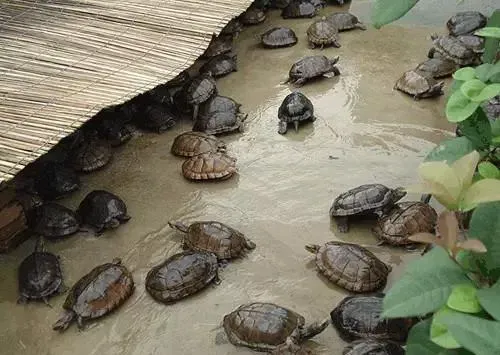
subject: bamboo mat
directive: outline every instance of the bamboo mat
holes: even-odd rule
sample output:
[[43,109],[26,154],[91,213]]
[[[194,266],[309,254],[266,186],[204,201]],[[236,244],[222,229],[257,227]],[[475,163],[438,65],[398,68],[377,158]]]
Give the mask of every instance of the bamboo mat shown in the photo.
[[29,163],[45,153],[62,138],[68,135],[105,106],[117,104],[170,79],[189,66],[204,52],[210,41],[213,33],[218,33],[230,19],[244,11],[251,4],[252,0],[216,0],[208,2],[199,0],[92,0],[85,1],[67,0],[5,0],[0,3],[0,181],[8,180]]

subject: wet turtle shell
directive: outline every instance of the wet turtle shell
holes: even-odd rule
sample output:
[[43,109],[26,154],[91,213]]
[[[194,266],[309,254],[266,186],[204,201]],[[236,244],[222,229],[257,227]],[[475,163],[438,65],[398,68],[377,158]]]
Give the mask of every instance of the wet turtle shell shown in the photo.
[[101,234],[104,229],[117,228],[121,223],[125,223],[131,218],[127,213],[127,208],[124,201],[114,194],[104,190],[93,190],[85,196],[85,197],[81,202],[76,212],[82,224],[90,226],[94,229],[97,235]]
[[382,341],[370,339],[363,339],[352,342],[344,348],[342,355],[405,355],[405,350],[398,344],[393,342],[387,341]]
[[125,120],[122,119],[121,112],[117,106],[110,106],[112,107],[107,107],[98,112],[92,119],[85,124],[91,129],[94,129],[97,133],[98,137],[109,142],[111,146],[119,146],[129,141],[132,137],[132,133],[125,125]]
[[226,152],[226,144],[214,136],[201,132],[191,132],[186,132],[179,135],[175,138],[171,148],[171,153],[177,156],[189,157],[208,152]]
[[243,132],[244,126],[244,122],[248,116],[240,111],[241,104],[228,97],[216,95],[200,105],[198,117],[194,123],[192,130],[209,134],[214,135],[236,131]]
[[401,318],[381,319],[382,307],[384,293],[377,293],[372,295],[358,295],[345,297],[330,314],[332,322],[339,335],[343,340],[348,342],[362,338],[368,338],[376,340],[391,340],[399,343],[405,341],[411,328],[418,321],[413,318]]
[[193,107],[187,103],[187,95],[185,91],[181,89],[177,91],[176,91],[173,96],[173,101],[175,112],[180,115],[189,115],[193,113]]
[[480,63],[480,58],[479,54],[475,52],[472,48],[470,48],[459,39],[455,37],[451,36],[439,36],[434,33],[431,37],[433,41],[433,48],[429,51],[428,56],[430,58],[434,57],[434,53],[436,52],[443,57],[452,60],[456,63],[462,66],[465,66]]
[[237,37],[239,34],[243,29],[243,24],[236,18],[232,18],[234,19],[230,20],[220,33],[222,36],[229,35],[233,36],[233,38]]
[[286,96],[278,110],[279,125],[278,134],[285,134],[287,131],[289,123],[293,122],[295,127],[295,131],[298,131],[299,122],[307,120],[314,122],[316,119],[314,115],[314,107],[311,101],[303,94],[296,91]]
[[346,12],[338,12],[327,15],[325,19],[335,26],[339,32],[344,31],[352,30],[358,28],[356,29],[366,30],[366,26],[361,22],[359,20],[356,16],[350,13]]
[[307,245],[305,249],[316,255],[316,265],[319,271],[331,281],[337,285],[347,290],[354,292],[369,292],[377,290],[386,285],[388,275],[392,269],[371,252],[365,248],[355,244],[331,241],[322,246],[318,245]]
[[416,100],[423,98],[428,98],[442,95],[444,94],[442,89],[444,85],[444,82],[438,82],[431,77],[430,74],[426,74],[425,72],[413,70],[409,70],[400,77],[395,84],[394,89],[398,90],[407,94],[411,96]]
[[199,71],[202,73],[211,72],[212,76],[216,78],[224,76],[232,72],[237,72],[237,55],[235,54],[227,55],[229,54],[224,54],[213,57],[201,66]]
[[178,230],[186,234],[184,240],[184,244],[187,249],[198,251],[202,251],[214,253],[218,259],[222,260],[235,258],[240,256],[256,247],[255,243],[250,240],[237,230],[225,224],[215,221],[198,221],[192,223],[188,226],[180,222],[169,222],[169,226]]
[[373,227],[373,232],[378,239],[383,243],[394,245],[401,245],[414,244],[409,238],[412,234],[428,232],[429,233],[433,232],[437,221],[437,213],[432,207],[425,203],[421,202],[403,202],[395,205],[393,209],[386,215],[379,219],[377,226]]
[[59,199],[74,191],[78,190],[80,187],[80,179],[76,173],[72,170],[59,163],[52,162],[48,162],[41,165],[38,173],[34,180],[34,187],[39,196],[46,200],[52,200]]
[[217,94],[217,88],[215,80],[212,76],[210,72],[206,72],[191,80],[190,82],[186,83],[182,90],[186,93],[185,99],[187,104],[193,106],[193,119],[196,119],[198,114],[198,105],[206,101],[211,97]]
[[175,77],[164,84],[165,85],[170,88],[172,87],[176,87],[181,86],[191,79],[188,71],[187,70],[183,70],[185,71],[182,71],[176,76]]
[[450,35],[455,36],[470,34],[476,30],[486,26],[487,22],[487,17],[481,13],[477,11],[463,11],[465,12],[460,12],[453,16],[447,21],[446,25],[450,33]]
[[339,60],[339,56],[330,59],[322,55],[317,55],[315,56],[306,56],[293,64],[289,72],[289,76],[285,83],[289,82],[293,84],[294,86],[299,87],[303,85],[308,81],[312,79],[321,77],[331,72],[334,75],[340,75],[340,71],[335,65]]
[[135,120],[138,127],[144,129],[159,133],[164,132],[175,126],[177,118],[173,114],[169,105],[162,104],[158,103],[150,103],[145,109],[142,115]]
[[327,6],[327,4],[325,0],[309,0],[318,10],[323,8]]
[[291,0],[271,0],[270,4],[270,8],[279,9],[283,9],[287,7],[291,2]]
[[461,35],[456,37],[465,47],[471,49],[474,53],[478,54],[482,54],[484,51],[485,39],[481,37],[473,35]]
[[212,282],[219,282],[218,273],[218,264],[216,256],[212,253],[189,251],[184,251],[170,257],[162,263],[152,268],[148,273],[146,277],[146,291],[156,300],[163,303],[171,303],[186,297],[202,290]]
[[232,51],[233,47],[233,37],[230,35],[223,35],[218,36],[214,36],[208,47],[202,56],[204,58],[209,58],[214,57],[218,55],[224,54]]
[[459,66],[453,61],[448,59],[442,58],[431,58],[419,64],[415,69],[416,72],[423,72],[424,75],[432,77],[435,79],[451,76],[455,71],[459,69]]
[[307,0],[294,0],[290,1],[289,5],[284,8],[281,13],[282,18],[286,19],[291,18],[311,18],[316,16],[318,9],[314,5],[314,4]]
[[390,209],[398,201],[407,194],[402,188],[391,189],[381,184],[365,184],[349,190],[341,194],[335,198],[329,212],[331,217],[335,218],[340,232],[347,232],[349,228],[348,220],[349,216],[361,216],[368,215]]
[[96,267],[74,284],[70,291],[63,306],[64,312],[59,320],[53,325],[53,330],[65,331],[73,321],[76,320],[79,328],[83,330],[85,321],[101,317],[121,306],[132,294],[134,290],[134,282],[131,274],[127,268],[121,264],[121,259],[114,259],[112,263],[107,263]]
[[260,9],[256,7],[251,7],[245,11],[239,18],[242,24],[247,25],[256,25],[261,23],[265,21],[266,17],[265,12]]
[[182,166],[182,173],[185,178],[191,180],[223,180],[228,179],[234,175],[237,171],[236,164],[236,159],[220,152],[207,152],[191,157],[184,162]]
[[84,143],[74,150],[71,158],[70,158],[74,169],[81,172],[91,172],[100,169],[109,163],[112,157],[112,153],[110,145],[107,141],[93,138],[85,141]]
[[261,35],[261,41],[262,45],[266,48],[277,48],[288,47],[292,46],[296,44],[298,40],[296,34],[292,29],[285,27],[275,27],[270,29]]
[[307,30],[307,35],[309,42],[310,48],[321,47],[322,50],[324,48],[322,47],[331,45],[338,48],[341,46],[338,40],[338,31],[336,27],[323,16],[321,19],[312,23]]
[[28,214],[36,208],[42,205],[43,201],[41,197],[36,193],[35,193],[28,191],[21,190],[17,190],[16,193],[16,200],[21,204],[23,209],[26,214]]
[[225,332],[231,343],[237,346],[244,346],[259,351],[272,351],[289,340],[293,343],[300,343],[322,332],[330,324],[328,319],[322,322],[316,322],[306,327],[305,320],[303,316],[289,309],[272,303],[255,302],[242,305],[232,312],[224,316],[223,323]]
[[68,208],[56,203],[48,202],[34,209],[29,215],[28,221],[31,228],[34,232],[41,235],[50,240],[60,238],[74,234],[80,229],[79,223],[74,212]]

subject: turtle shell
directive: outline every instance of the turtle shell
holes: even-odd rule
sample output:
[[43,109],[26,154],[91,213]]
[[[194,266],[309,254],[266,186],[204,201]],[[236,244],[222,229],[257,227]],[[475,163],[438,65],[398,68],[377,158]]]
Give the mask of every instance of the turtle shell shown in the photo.
[[243,29],[243,25],[238,19],[234,18],[230,20],[220,33],[222,35],[233,35],[231,36],[238,35]]
[[173,102],[176,113],[183,115],[189,114],[193,112],[193,107],[187,103],[187,96],[186,92],[182,89],[181,89],[177,91],[176,91],[173,96]]
[[418,72],[423,72],[425,76],[430,76],[436,79],[446,77],[452,75],[460,67],[453,61],[448,59],[442,58],[431,58],[419,64],[414,70]]
[[206,101],[212,96],[217,94],[217,90],[216,83],[213,77],[209,73],[205,73],[196,77],[186,84],[183,89],[186,94],[186,103],[190,105],[194,105],[199,104]]
[[279,9],[283,9],[287,7],[291,2],[291,0],[271,0],[270,5],[271,8]]
[[75,214],[73,211],[59,204],[48,202],[36,208],[30,213],[29,222],[31,228],[34,232],[39,234],[50,240],[60,238],[74,234],[80,229],[79,223]]
[[342,355],[405,355],[405,350],[399,344],[392,342],[386,341],[382,341],[370,339],[363,339],[352,342],[344,348]]
[[74,150],[71,159],[74,169],[81,172],[91,172],[99,169],[108,164],[112,157],[112,153],[110,145],[107,141],[99,139],[90,139]]
[[98,112],[91,120],[85,124],[92,129],[94,129],[99,137],[109,142],[113,146],[119,146],[127,142],[132,138],[132,134],[129,129],[125,125],[125,120],[122,119],[120,109],[116,105],[111,107],[107,107]]
[[293,0],[295,1],[290,1],[289,5],[282,9],[281,15],[284,19],[293,18],[311,18],[316,16],[318,9],[310,1],[306,0]]
[[261,42],[264,47],[269,48],[277,48],[288,47],[292,46],[296,44],[298,40],[296,34],[292,29],[285,27],[275,27],[270,29],[261,35]]
[[337,47],[341,46],[338,40],[338,31],[336,27],[323,16],[320,20],[314,22],[309,26],[307,30],[307,34],[309,42],[315,45],[321,46],[330,45]]
[[435,51],[444,57],[454,61],[461,66],[465,66],[473,64],[478,61],[478,56],[473,49],[468,47],[459,39],[455,37],[449,36],[432,36]]
[[190,131],[179,135],[175,138],[171,148],[171,153],[177,156],[189,157],[208,152],[225,152],[226,148],[226,144],[216,137],[202,132],[194,132]]
[[236,62],[237,58],[236,54],[229,55],[225,54],[223,54],[213,57],[200,67],[200,73],[212,72],[211,73],[214,78],[222,77],[232,72],[237,71],[237,66]]
[[170,257],[159,265],[152,268],[148,273],[146,277],[146,289],[151,296],[159,302],[168,303],[174,302],[197,292],[203,289],[212,282],[217,280],[218,261],[215,255],[211,253],[188,251],[184,251]]
[[190,80],[190,76],[187,70],[185,70],[181,72],[176,76],[175,77],[164,84],[165,85],[170,88],[173,87],[181,86]]
[[156,103],[152,103],[146,107],[142,115],[137,117],[135,121],[138,127],[155,132],[161,133],[175,126],[177,118],[170,112],[170,107],[164,104]]
[[195,121],[192,130],[214,135],[230,132],[238,130],[243,132],[243,123],[246,118],[246,115],[241,113],[240,110],[241,105],[228,97],[216,95],[212,97],[201,105],[200,106],[198,117]]
[[463,11],[465,12],[460,12],[453,16],[447,21],[446,25],[450,33],[450,35],[455,36],[464,35],[472,33],[476,30],[483,27],[487,25],[487,17],[481,13],[477,11]]
[[52,200],[59,199],[70,193],[79,189],[80,187],[80,179],[76,173],[72,170],[59,163],[53,162],[46,162],[48,163],[42,164],[37,175],[34,180],[34,187],[39,196],[46,200]]
[[251,7],[245,11],[239,18],[242,24],[247,25],[255,25],[263,22],[267,18],[263,10],[255,7]]
[[310,79],[318,77],[335,70],[334,64],[338,62],[338,57],[330,59],[323,55],[317,55],[315,56],[307,56],[294,63],[291,68],[289,72],[289,76],[290,80],[295,81],[299,79]]
[[474,53],[483,53],[484,51],[485,40],[481,37],[473,35],[461,35],[456,38],[460,41],[460,42],[468,48],[472,49]]
[[214,36],[208,47],[202,56],[205,58],[209,58],[224,54],[232,51],[233,47],[233,40],[232,36],[224,35]]
[[396,89],[403,92],[416,98],[422,98],[443,95],[442,88],[445,82],[436,82],[430,75],[420,71],[411,70],[404,73],[401,78],[398,79],[394,87]]
[[303,94],[297,91],[295,91],[285,97],[283,101],[278,110],[278,116],[279,120],[287,122],[310,120],[314,117],[314,107],[311,101]]
[[237,171],[236,164],[236,159],[229,156],[224,153],[216,152],[207,152],[191,157],[184,162],[182,166],[182,172],[185,178],[192,180],[208,180],[213,179],[222,180],[227,179],[234,175]]
[[358,28],[362,30],[366,30],[366,26],[362,23],[359,20],[356,16],[347,12],[336,12],[338,13],[333,13],[326,16],[326,19],[336,27],[339,32],[342,31],[352,30],[353,29]]
[[325,244],[318,249],[316,256],[316,264],[320,272],[324,275],[331,281],[341,287],[353,292],[369,292],[377,290],[386,285],[388,275],[392,269],[371,252],[365,248],[355,244],[331,241]]
[[378,224],[373,229],[375,236],[384,242],[393,245],[399,245],[412,244],[413,242],[407,238],[414,234],[427,232],[428,233],[433,232],[437,221],[437,213],[432,207],[425,203],[421,202],[403,202],[397,204],[388,214],[379,219]]

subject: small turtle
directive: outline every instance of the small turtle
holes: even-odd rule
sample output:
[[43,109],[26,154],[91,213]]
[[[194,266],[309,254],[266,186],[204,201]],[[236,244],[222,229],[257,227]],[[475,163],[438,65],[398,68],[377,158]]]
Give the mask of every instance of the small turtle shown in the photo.
[[444,82],[442,81],[438,82],[431,76],[425,72],[413,70],[408,70],[397,81],[393,89],[395,89],[405,93],[411,96],[416,100],[423,98],[429,98],[439,96],[444,94],[443,90]]
[[208,152],[220,152],[224,153],[226,150],[226,144],[214,136],[201,132],[188,131],[179,135],[175,138],[171,148],[171,153],[177,156],[189,157]]
[[329,212],[330,216],[336,220],[339,232],[346,233],[349,229],[349,217],[358,217],[375,214],[382,212],[389,211],[393,205],[407,194],[403,188],[399,187],[395,189],[391,189],[381,184],[365,184],[349,190],[341,194],[335,198]]
[[461,35],[456,37],[464,46],[472,50],[474,53],[478,54],[482,54],[484,51],[485,39],[481,37],[473,35]]
[[419,64],[415,69],[416,72],[423,72],[425,76],[430,76],[435,79],[442,78],[452,75],[455,71],[459,69],[459,66],[453,61],[448,59],[442,58],[431,58]]
[[340,71],[335,65],[339,60],[339,56],[330,59],[322,55],[318,55],[314,56],[306,56],[293,64],[289,72],[289,77],[284,83],[291,82],[294,86],[299,87],[303,85],[308,81],[312,79],[324,76],[330,73],[334,75],[340,75]]
[[109,143],[103,139],[92,138],[85,141],[77,148],[73,151],[71,159],[73,168],[78,171],[88,173],[99,169],[107,165],[110,161],[112,157],[112,152]]
[[415,318],[381,318],[384,293],[376,293],[371,295],[358,295],[345,297],[330,314],[332,322],[339,335],[343,340],[348,342],[362,338],[369,338],[375,340],[391,340],[399,343],[405,341],[411,328],[417,321]]
[[437,221],[437,213],[432,207],[425,203],[419,201],[415,202],[403,202],[396,204],[392,210],[386,215],[379,219],[378,223],[372,230],[376,237],[380,240],[379,244],[406,245],[414,244],[415,243],[408,239],[412,234],[428,232],[427,233],[433,232]]
[[453,16],[447,21],[446,25],[450,33],[450,35],[455,36],[470,34],[476,30],[486,26],[488,18],[481,13],[477,11],[463,11],[465,12],[460,12]]
[[87,122],[89,128],[94,129],[99,137],[109,142],[111,146],[119,146],[129,141],[132,137],[132,132],[126,127],[125,123],[120,116],[120,112],[116,106],[107,107],[98,112],[91,120]]
[[111,229],[119,227],[121,223],[125,223],[132,218],[127,213],[127,208],[125,202],[116,195],[104,190],[93,190],[85,196],[85,197],[81,202],[76,212],[82,224],[89,226],[94,230],[96,235],[101,235],[104,229]]
[[200,104],[208,100],[218,92],[215,80],[212,76],[211,72],[206,72],[196,77],[186,84],[182,89],[185,93],[186,104],[193,106],[193,119],[196,119],[198,115],[198,108]]
[[354,29],[358,29],[365,30],[367,29],[365,25],[361,22],[359,20],[356,16],[348,12],[336,12],[338,13],[333,13],[325,17],[328,21],[336,27],[339,32],[346,31]]
[[344,348],[342,355],[404,355],[405,351],[403,347],[396,343],[388,341],[382,341],[370,339],[361,339],[353,342]]
[[252,6],[256,7],[257,8],[265,10],[269,7],[270,3],[270,0],[254,0],[252,4]]
[[224,54],[232,51],[233,47],[233,37],[228,35],[221,35],[219,36],[214,36],[208,47],[202,56],[202,58],[209,58]]
[[293,18],[311,18],[316,16],[318,10],[316,6],[308,0],[294,0],[290,1],[289,5],[284,8],[281,13],[282,18],[286,19]]
[[63,306],[64,311],[60,318],[53,326],[54,330],[65,331],[75,319],[79,329],[84,329],[84,322],[93,319],[99,318],[107,314],[121,306],[132,294],[135,288],[132,276],[128,269],[122,265],[120,258],[115,258],[112,263],[108,263],[97,266],[84,276],[71,288]]
[[291,0],[271,0],[270,4],[270,8],[279,9],[283,9],[287,7],[291,2]]
[[338,31],[336,27],[323,16],[321,19],[312,23],[307,30],[307,35],[309,43],[310,48],[320,47],[322,50],[326,46],[331,45],[338,48],[341,46],[338,40]]
[[175,77],[164,84],[165,85],[170,88],[172,87],[176,87],[184,85],[186,82],[190,80],[190,76],[188,71],[187,70],[183,70],[176,76]]
[[171,256],[162,263],[152,268],[148,273],[146,277],[146,291],[156,300],[163,303],[172,303],[200,291],[213,282],[220,283],[217,258],[213,253],[189,251],[185,251]]
[[197,221],[192,223],[188,226],[180,222],[168,222],[169,226],[186,234],[183,242],[185,248],[190,250],[210,252],[215,254],[219,260],[227,260],[241,256],[249,250],[253,250],[256,246],[254,242],[244,236],[244,234],[229,226],[216,221]]
[[21,204],[24,211],[27,214],[31,213],[34,209],[42,205],[43,201],[41,197],[36,193],[30,191],[20,190],[16,190],[16,200]]
[[168,106],[172,106],[173,104],[172,91],[172,87],[170,87],[165,83],[158,85],[152,89],[147,92],[148,96],[146,98],[146,105],[152,101],[158,104]]
[[191,180],[225,180],[230,178],[237,172],[236,163],[236,159],[220,152],[207,152],[191,157],[184,162],[182,166],[182,173],[185,178]]
[[187,103],[187,95],[185,91],[181,89],[180,88],[173,96],[173,101],[175,112],[180,115],[187,115],[191,116],[193,111],[193,107]]
[[72,170],[59,163],[51,162],[46,162],[48,163],[42,164],[38,173],[34,180],[34,188],[40,197],[45,200],[52,200],[59,199],[74,191],[78,190],[80,187],[80,177]]
[[240,32],[242,32],[243,28],[242,24],[237,18],[233,18],[233,19],[229,21],[225,27],[221,30],[220,34],[223,36],[229,35],[233,37],[233,38],[237,38],[238,37]]
[[143,115],[137,117],[135,121],[138,127],[144,129],[159,133],[164,132],[175,126],[177,119],[171,111],[170,106],[163,104],[153,102],[148,105],[145,108]]
[[45,238],[50,240],[65,237],[73,234],[80,230],[80,226],[75,214],[73,211],[59,204],[49,202],[38,207],[33,210],[28,219],[30,227],[34,232],[45,237]]
[[229,55],[227,54],[223,54],[213,57],[205,63],[200,67],[199,72],[202,74],[207,72],[211,72],[214,78],[222,77],[232,72],[237,72],[237,55],[233,53]]
[[199,113],[198,117],[194,123],[192,130],[209,134],[214,135],[236,131],[244,132],[244,122],[248,116],[240,111],[241,104],[228,97],[216,95],[200,105]]
[[244,346],[259,351],[273,351],[279,346],[285,343],[294,344],[299,344],[315,336],[325,330],[330,323],[328,319],[305,326],[305,320],[303,316],[291,310],[273,303],[254,302],[242,305],[232,312],[224,316],[223,322],[224,330],[231,343],[237,346]]
[[319,271],[331,281],[337,285],[349,291],[356,292],[369,292],[377,290],[386,285],[388,274],[392,271],[392,267],[383,263],[380,259],[367,249],[356,244],[331,241],[322,246],[311,244],[304,247],[310,252],[316,255],[316,265]]
[[262,45],[266,48],[278,48],[294,46],[298,41],[297,37],[295,33],[292,29],[285,27],[275,27],[270,29],[261,35],[261,41]]
[[433,58],[436,52],[443,57],[452,60],[456,63],[462,66],[477,64],[480,62],[480,58],[479,53],[477,53],[471,48],[466,45],[459,39],[455,37],[451,36],[439,36],[436,34],[432,34],[431,38],[433,42],[433,48],[430,49],[428,55],[429,58]]
[[266,17],[265,12],[260,9],[256,7],[251,6],[249,9],[247,9],[244,13],[240,15],[239,19],[243,25],[256,25],[261,23],[265,21]]
[[278,130],[278,134],[286,134],[289,123],[293,122],[296,133],[298,130],[299,122],[308,120],[313,122],[317,119],[314,115],[314,107],[311,101],[302,93],[295,91],[285,97],[278,110],[278,117],[279,121]]
[[67,289],[64,285],[61,269],[58,256],[46,251],[44,247],[43,238],[39,238],[34,251],[20,263],[18,270],[18,274],[19,294],[18,303],[25,303],[31,300],[41,300],[50,306],[48,302],[49,297],[56,294],[64,293]]

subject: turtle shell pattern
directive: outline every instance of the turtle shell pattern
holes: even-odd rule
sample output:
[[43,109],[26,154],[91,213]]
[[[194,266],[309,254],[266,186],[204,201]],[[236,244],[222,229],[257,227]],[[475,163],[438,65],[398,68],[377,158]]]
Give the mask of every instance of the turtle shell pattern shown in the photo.
[[289,72],[289,77],[295,79],[303,78],[306,79],[310,79],[321,76],[324,74],[332,71],[332,64],[330,59],[325,56],[321,55],[317,55],[315,56],[307,56],[301,59],[293,64]]
[[435,50],[444,57],[452,60],[458,64],[463,66],[473,64],[477,59],[477,55],[472,48],[467,47],[462,41],[455,37],[449,36],[439,36],[433,40]]
[[261,35],[261,41],[263,46],[267,48],[276,48],[287,47],[292,46],[296,44],[298,40],[296,34],[292,29],[285,27],[275,27],[270,29]]
[[339,195],[334,201],[330,211],[330,216],[346,216],[366,213],[370,213],[385,206],[391,202],[392,190],[381,184],[365,184],[349,190]]
[[222,152],[226,150],[226,144],[214,136],[201,132],[196,132],[190,131],[179,135],[175,138],[171,148],[171,153],[177,156],[189,157],[208,152]]
[[243,129],[242,122],[246,117],[240,113],[240,104],[228,97],[217,95],[208,100],[201,105],[200,106],[198,117],[193,126],[192,130],[214,135]]
[[217,94],[217,90],[216,83],[214,79],[211,75],[206,74],[202,74],[187,83],[185,87],[186,98],[186,102],[192,105],[199,104],[207,100],[212,96]]
[[284,19],[291,18],[311,18],[315,16],[317,12],[317,8],[310,2],[306,0],[290,1],[289,5],[282,9],[281,15]]
[[127,215],[127,208],[125,202],[116,195],[104,190],[93,190],[85,196],[85,197],[81,202],[76,212],[82,222],[100,229],[113,226],[109,226],[113,221],[124,222],[128,221],[131,217]]
[[357,28],[364,30],[366,30],[366,28],[359,20],[356,16],[347,12],[340,12],[336,13],[333,13],[326,16],[326,19],[336,27],[338,31],[345,31]]
[[447,21],[446,25],[450,33],[450,35],[454,36],[465,35],[471,33],[480,28],[484,27],[487,23],[487,19],[484,15],[479,12],[475,11],[463,11],[465,12],[460,12],[453,16]]
[[430,92],[432,87],[438,83],[429,75],[429,76],[425,73],[411,70],[404,73],[402,77],[396,82],[395,87],[396,89],[404,92],[410,95],[423,97],[428,95],[425,94]]
[[393,342],[373,340],[374,339],[361,339],[353,342],[344,348],[342,355],[405,355],[405,350],[398,344]]
[[182,166],[182,170],[184,177],[191,180],[228,179],[237,172],[236,163],[236,159],[229,156],[224,153],[216,152],[207,152],[192,157],[184,162]]
[[414,70],[418,72],[423,72],[426,76],[430,76],[436,79],[446,77],[451,75],[460,67],[453,61],[448,59],[442,58],[431,58],[419,64]]
[[265,12],[260,9],[253,7],[252,7],[247,10],[240,16],[240,20],[243,24],[248,25],[255,25],[264,22],[266,18]]
[[73,211],[61,205],[54,203],[46,203],[33,210],[29,219],[30,224],[33,231],[43,236],[47,239],[54,239],[64,237],[76,233],[79,229],[79,223],[75,214]]
[[314,107],[311,101],[303,94],[299,92],[292,92],[291,94],[287,95],[280,106],[278,110],[278,118],[282,121],[288,122],[310,120],[314,115]]
[[112,153],[110,145],[107,141],[99,139],[92,139],[85,142],[74,151],[71,159],[75,170],[83,172],[91,172],[99,169],[108,164],[112,157]]
[[222,77],[232,72],[237,71],[236,55],[231,56],[226,54],[222,54],[209,59],[200,69],[200,73],[211,72],[214,78]]
[[214,57],[223,54],[230,52],[233,48],[233,41],[232,36],[228,35],[219,35],[221,36],[214,37],[206,50],[203,55],[203,57],[208,58]]
[[307,34],[309,41],[316,45],[326,45],[333,44],[340,47],[337,42],[338,40],[337,36],[338,32],[337,28],[330,22],[326,20],[326,17],[325,17],[311,24],[307,30]]

